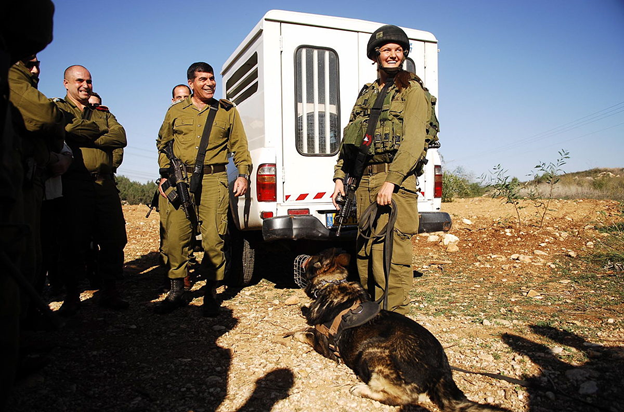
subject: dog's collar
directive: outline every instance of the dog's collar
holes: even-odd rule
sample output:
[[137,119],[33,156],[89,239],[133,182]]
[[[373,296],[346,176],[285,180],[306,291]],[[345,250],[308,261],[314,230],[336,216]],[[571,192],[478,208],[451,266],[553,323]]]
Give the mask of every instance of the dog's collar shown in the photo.
[[322,288],[329,284],[333,284],[336,285],[344,283],[348,282],[347,281],[347,279],[343,279],[341,280],[330,280],[332,281],[325,280],[320,282],[319,285],[314,288],[311,292],[315,299],[318,298],[318,294]]

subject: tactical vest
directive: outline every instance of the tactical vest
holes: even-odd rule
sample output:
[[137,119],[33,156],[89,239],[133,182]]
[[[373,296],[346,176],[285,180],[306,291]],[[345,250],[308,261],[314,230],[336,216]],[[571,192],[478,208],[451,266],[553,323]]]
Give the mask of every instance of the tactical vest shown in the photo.
[[[394,154],[399,148],[404,136],[402,116],[405,108],[405,93],[398,91],[397,87],[393,85],[388,91],[383,104],[382,109],[373,138],[374,142],[370,146],[369,156],[385,157],[387,162],[391,162]],[[360,147],[366,133],[371,110],[378,92],[373,84],[369,83],[362,88],[352,111],[349,124],[345,128],[343,134],[343,144],[347,151]],[[429,147],[439,147],[438,139],[439,125],[435,111],[436,98],[424,87],[421,79],[414,74],[410,81],[411,87],[421,87],[430,106],[430,117],[427,123],[425,145],[422,156],[423,160]],[[421,174],[422,165],[417,168]]]

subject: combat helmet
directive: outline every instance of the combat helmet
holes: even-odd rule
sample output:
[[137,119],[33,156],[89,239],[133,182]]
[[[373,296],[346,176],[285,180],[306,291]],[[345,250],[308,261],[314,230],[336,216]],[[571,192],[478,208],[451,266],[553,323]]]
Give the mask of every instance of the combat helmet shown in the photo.
[[394,43],[398,44],[403,48],[405,57],[408,56],[410,47],[408,38],[405,32],[400,27],[393,25],[385,25],[380,27],[372,33],[367,45],[367,57],[372,60],[375,60],[378,53],[378,49],[383,45],[389,43]]

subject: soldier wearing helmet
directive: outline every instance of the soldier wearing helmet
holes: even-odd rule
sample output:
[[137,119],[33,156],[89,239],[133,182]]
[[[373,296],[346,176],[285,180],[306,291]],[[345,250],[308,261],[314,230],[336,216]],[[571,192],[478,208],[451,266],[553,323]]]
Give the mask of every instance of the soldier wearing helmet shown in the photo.
[[[393,208],[396,218],[392,234],[393,250],[387,284],[384,266],[384,245],[388,240],[371,240],[359,235],[356,246],[358,272],[362,283],[374,300],[380,299],[386,289],[388,296],[388,309],[404,314],[408,312],[409,296],[413,278],[411,236],[417,234],[419,225],[417,176],[419,163],[426,154],[426,126],[431,109],[418,78],[412,73],[405,71],[402,67],[409,52],[409,39],[401,27],[386,25],[377,29],[371,36],[367,45],[367,55],[377,66],[377,79],[363,87],[351,113],[349,123],[344,130],[340,154],[334,173],[334,205],[339,208],[336,199],[338,195],[345,196],[345,185],[343,181],[347,175],[352,175],[354,166],[353,153],[359,151],[363,143],[369,146],[363,173],[356,191],[358,221],[362,222],[362,215],[371,204],[377,203],[378,211],[372,230],[375,234],[387,224]],[[379,117],[373,134],[365,138],[374,103],[386,84],[388,86]]]

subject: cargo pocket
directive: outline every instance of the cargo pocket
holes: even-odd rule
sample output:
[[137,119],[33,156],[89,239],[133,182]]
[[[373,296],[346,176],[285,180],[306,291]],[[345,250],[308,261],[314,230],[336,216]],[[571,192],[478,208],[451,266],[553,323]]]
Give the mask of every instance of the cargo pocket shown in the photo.
[[225,177],[219,180],[219,189],[220,201],[218,206],[219,210],[220,219],[218,221],[218,232],[220,236],[224,237],[227,231],[228,215],[227,211],[229,206],[229,191],[227,178]]

